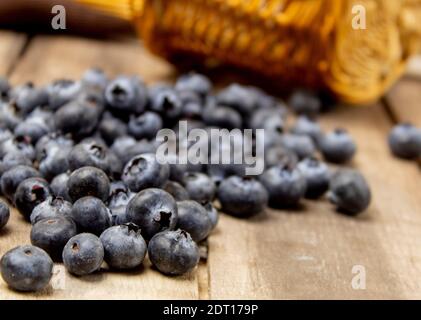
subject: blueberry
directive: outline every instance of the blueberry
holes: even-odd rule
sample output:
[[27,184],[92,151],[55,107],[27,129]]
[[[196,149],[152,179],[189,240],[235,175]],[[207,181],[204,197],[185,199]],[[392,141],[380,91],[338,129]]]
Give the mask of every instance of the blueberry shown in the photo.
[[4,202],[0,200],[0,230],[7,224],[10,216],[10,211],[8,205]]
[[20,123],[15,127],[14,132],[15,136],[24,136],[29,137],[31,142],[35,143],[43,136],[50,132],[51,128],[47,122],[43,119],[38,117],[32,117],[26,119]]
[[48,102],[48,95],[45,89],[41,88],[36,88],[33,84],[29,82],[21,86],[15,87],[10,93],[10,98],[14,103],[18,109],[21,114],[27,114],[39,106],[46,105]]
[[202,204],[203,206],[207,212],[210,220],[211,220],[212,228],[213,229],[217,226],[219,218],[219,214],[218,212],[211,202],[206,202]]
[[138,227],[132,223],[122,225],[114,226],[106,230],[101,234],[100,239],[103,245],[105,254],[104,259],[111,268],[116,269],[132,269],[141,265],[145,257],[147,249],[147,246],[145,241],[141,235]]
[[5,141],[8,140],[13,137],[13,135],[11,131],[7,128],[1,127],[0,125],[0,144]]
[[51,195],[51,191],[48,183],[45,179],[37,177],[33,177],[23,180],[18,186],[14,198],[14,202],[16,207],[25,218],[25,219],[29,220],[31,214],[33,210],[36,206],[44,201]]
[[268,193],[260,182],[250,177],[242,177],[232,176],[222,181],[218,189],[218,198],[221,204],[221,210],[226,213],[238,217],[249,217],[257,214],[263,211],[267,205],[268,201]]
[[71,273],[78,276],[88,275],[100,269],[104,258],[104,248],[99,238],[93,234],[85,233],[81,233],[71,238],[64,247],[62,256],[65,268]]
[[146,105],[147,99],[147,91],[145,86],[141,80],[137,77],[133,77],[119,76],[110,82],[107,86],[105,91],[105,95],[106,101],[110,108],[118,112],[128,112],[141,113],[144,109]]
[[196,93],[200,96],[203,97],[209,94],[212,89],[212,84],[210,80],[205,76],[201,74],[196,73],[192,73],[181,75],[177,80],[175,84],[175,89],[178,91],[192,91]]
[[83,75],[81,80],[82,86],[100,90],[104,90],[107,86],[108,80],[103,70],[102,70],[98,68],[93,68],[86,70]]
[[194,269],[198,263],[200,257],[198,247],[189,234],[186,231],[178,230],[176,231],[166,231],[156,234],[150,241],[148,247],[148,255],[153,265],[161,272],[165,274],[174,276],[184,274]]
[[280,146],[274,146],[274,147],[266,149],[265,159],[265,167],[268,168],[278,165],[289,165],[293,167],[294,167],[298,164],[299,160],[295,152]]
[[134,116],[130,117],[130,120],[128,124],[128,133],[137,139],[144,139],[142,138],[151,139],[155,139],[156,135],[163,127],[163,122],[160,116],[157,113],[148,111],[138,116]]
[[67,171],[69,168],[69,156],[70,150],[56,145],[44,150],[45,151],[44,156],[41,157],[39,164],[39,170],[43,177],[44,177],[48,180],[52,179],[56,176]]
[[316,151],[315,145],[312,139],[306,135],[284,134],[281,141],[281,146],[296,153],[297,156],[301,159],[313,156]]
[[391,150],[394,155],[400,158],[407,159],[415,159],[421,157],[421,130],[411,124],[407,123],[403,123],[395,126],[390,133],[388,139],[389,145]]
[[173,181],[167,181],[162,188],[167,192],[173,196],[176,201],[180,201],[187,200],[189,199],[189,195],[187,191],[182,185],[177,182]]
[[169,166],[166,164],[160,164],[156,159],[155,154],[149,153],[147,154],[141,154],[131,159],[126,165],[123,171],[122,175],[122,179],[127,186],[129,187],[132,192],[137,192],[143,189],[154,187],[160,187],[168,180],[169,176]]
[[319,123],[311,118],[307,116],[299,116],[292,130],[293,133],[299,135],[306,135],[312,138],[314,143],[318,143],[322,135],[322,131]]
[[74,237],[77,233],[77,228],[75,223],[70,218],[62,216],[56,216],[58,217],[48,218],[40,220],[33,225],[31,230],[30,237],[32,245],[40,248],[46,251],[54,261],[62,261],[62,252],[64,247],[70,238]]
[[184,175],[183,184],[188,193],[191,200],[195,200],[199,202],[209,201],[213,200],[216,192],[216,188],[215,184],[211,178],[205,174],[197,172],[189,172]]
[[80,231],[92,233],[99,236],[103,231],[111,226],[111,212],[100,199],[91,196],[87,196],[79,199],[74,203],[71,212],[70,216],[75,222],[77,226]]
[[80,137],[88,135],[93,132],[97,125],[99,120],[99,116],[101,111],[99,107],[94,103],[81,103],[76,101],[72,101],[67,104],[63,106],[56,112],[54,116],[54,120],[57,129],[64,133],[70,133],[77,137]]
[[13,201],[16,190],[19,184],[23,181],[28,178],[35,177],[40,177],[41,175],[37,170],[30,166],[23,165],[19,165],[6,171],[1,177],[0,182],[2,193],[5,196],[11,201]]
[[13,103],[2,103],[0,100],[0,124],[1,126],[9,129],[10,130],[14,130],[14,129],[21,121],[22,120],[17,108],[15,104]]
[[60,197],[67,201],[71,201],[71,199],[68,193],[68,187],[67,185],[70,175],[67,171],[53,178],[50,184],[50,189],[51,187],[52,192],[55,196]]
[[0,159],[0,177],[7,171],[19,165],[30,166],[32,165],[32,161],[28,158],[22,155],[21,153],[17,152],[10,152],[5,155],[1,161]]
[[182,102],[177,92],[172,89],[161,89],[153,96],[151,102],[151,107],[150,105],[151,110],[156,112],[160,114],[164,117],[168,119],[173,119],[179,117],[182,111],[182,106],[183,108]]
[[235,83],[230,85],[224,89],[220,91],[216,97],[216,101],[218,105],[222,105],[230,107],[237,111],[244,116],[250,115],[256,108],[257,104],[257,98],[254,92],[247,87]]
[[181,113],[180,118],[187,119],[201,119],[202,117],[203,108],[200,102],[189,102],[191,101],[183,103],[183,104]]
[[221,106],[207,106],[203,111],[203,121],[209,126],[216,126],[221,128],[225,128],[230,130],[236,128],[242,128],[242,118],[239,112],[229,107]]
[[291,96],[288,103],[292,109],[295,113],[300,114],[311,116],[317,115],[320,111],[322,106],[319,97],[314,93],[310,91],[304,90],[297,90]]
[[12,289],[19,291],[38,291],[44,289],[49,284],[52,274],[53,263],[51,259],[45,251],[34,246],[28,245],[24,245],[12,249],[5,254],[0,261],[2,278]]
[[306,179],[299,170],[288,165],[280,165],[269,168],[260,176],[260,180],[268,192],[269,196],[269,205],[276,207],[289,207],[297,205],[302,197],[304,197],[306,190]]
[[350,169],[341,169],[334,173],[330,182],[328,197],[331,202],[337,206],[338,210],[350,215],[356,215],[367,209],[371,200],[371,191],[364,177],[357,171]]
[[31,141],[30,137],[26,136],[16,136],[14,137],[9,139],[2,142],[0,146],[0,158],[5,156],[8,153],[18,153],[22,154],[22,156],[32,160],[35,158],[35,151],[31,143]]
[[67,183],[69,195],[73,202],[84,196],[91,196],[96,197],[106,202],[109,194],[110,183],[109,179],[105,173],[101,170],[97,168],[88,166],[77,169],[70,176]]
[[76,96],[80,93],[81,89],[81,84],[72,80],[64,79],[59,80],[55,81],[47,87],[48,99],[48,104],[52,110],[56,110],[70,101],[76,98]]
[[78,169],[82,167],[89,166],[98,168],[102,170],[109,175],[113,175],[115,171],[120,172],[122,166],[119,159],[106,147],[108,146],[92,141],[82,142],[76,145],[70,152],[68,158],[70,170],[74,170]]
[[174,229],[177,223],[178,212],[176,203],[173,197],[168,193],[163,190],[154,188],[150,188],[142,191],[135,195],[130,201],[127,207],[127,211],[126,212],[128,220],[134,223],[140,227],[144,238],[148,240],[157,233],[167,229]]
[[327,165],[314,158],[306,158],[299,163],[297,167],[305,178],[307,186],[305,197],[311,199],[316,199],[320,197],[328,190],[329,186],[330,177],[330,173]]
[[350,161],[354,155],[356,151],[356,147],[355,143],[352,138],[345,129],[335,129],[334,131],[325,135],[321,137],[319,144],[320,150],[327,161],[334,163],[344,163]]
[[207,238],[212,229],[212,223],[209,216],[207,211],[202,205],[195,201],[191,200],[186,200],[177,202],[178,220],[177,227],[189,233],[194,241],[199,242]]
[[111,149],[117,156],[121,160],[122,164],[126,164],[134,157],[140,154],[151,153],[155,152],[155,148],[148,140],[144,139],[137,141],[131,136],[123,136],[116,139],[112,145]]
[[119,137],[127,135],[128,129],[126,124],[121,120],[113,116],[109,113],[104,113],[103,117],[98,126],[98,129],[102,137],[109,146]]
[[50,196],[46,200],[35,206],[31,213],[30,218],[31,224],[35,224],[40,220],[51,218],[62,217],[69,217],[71,213],[72,208],[72,204],[60,197]]
[[74,144],[73,140],[67,135],[62,135],[56,132],[52,132],[40,138],[37,142],[35,146],[36,155],[36,159],[39,161],[46,157],[51,148],[52,149],[57,148],[67,152],[70,152]]

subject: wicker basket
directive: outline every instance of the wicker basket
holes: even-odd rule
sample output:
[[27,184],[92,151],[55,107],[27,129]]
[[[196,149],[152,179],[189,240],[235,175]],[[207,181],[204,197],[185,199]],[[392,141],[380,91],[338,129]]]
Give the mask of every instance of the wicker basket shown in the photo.
[[[274,79],[279,85],[305,86],[317,89],[328,89],[344,102],[359,104],[377,100],[401,74],[409,57],[420,49],[421,31],[421,0],[119,0],[79,0],[126,19],[132,19],[145,42],[154,52],[169,58],[174,55],[185,54],[214,59],[255,71]],[[366,30],[352,28],[354,6],[361,4],[366,8]]]

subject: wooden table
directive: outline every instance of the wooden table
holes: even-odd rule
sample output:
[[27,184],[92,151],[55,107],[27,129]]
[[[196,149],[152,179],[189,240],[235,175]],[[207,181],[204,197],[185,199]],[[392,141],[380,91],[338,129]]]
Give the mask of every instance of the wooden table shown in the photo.
[[[304,201],[305,211],[268,211],[265,215],[249,220],[240,220],[222,215],[219,226],[209,240],[209,256],[207,262],[202,262],[196,270],[187,276],[175,278],[166,277],[151,269],[149,262],[140,270],[126,274],[114,272],[103,272],[82,278],[76,278],[64,273],[62,287],[48,289],[35,295],[14,293],[0,279],[0,299],[236,299],[389,299],[421,299],[421,186],[420,171],[416,163],[398,160],[391,156],[385,140],[394,122],[408,120],[421,127],[421,83],[413,78],[405,78],[378,104],[365,108],[341,107],[321,118],[324,129],[331,129],[338,125],[346,127],[357,141],[359,151],[352,164],[367,177],[373,192],[372,205],[366,213],[357,218],[351,218],[335,213],[328,201]],[[44,84],[56,78],[78,78],[87,67],[99,66],[112,76],[119,73],[140,74],[148,83],[174,79],[175,72],[170,65],[149,53],[136,41],[100,41],[58,36],[37,36],[30,38],[24,35],[0,31],[0,73],[9,76],[13,85],[32,80],[37,84]],[[17,212],[13,212],[8,228],[0,232],[0,255],[16,245],[28,243],[30,226],[22,221]],[[360,267],[364,267],[366,278],[366,290],[353,290],[352,281]]]

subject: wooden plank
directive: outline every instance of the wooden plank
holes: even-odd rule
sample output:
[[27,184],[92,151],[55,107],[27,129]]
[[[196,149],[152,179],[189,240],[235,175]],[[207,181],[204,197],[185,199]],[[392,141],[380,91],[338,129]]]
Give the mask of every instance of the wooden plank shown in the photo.
[[[419,172],[415,165],[397,160],[390,156],[385,137],[391,125],[380,105],[367,108],[341,108],[323,117],[321,122],[326,130],[341,126],[347,127],[358,143],[359,151],[353,164],[366,176],[372,188],[373,194],[372,205],[366,213],[356,219],[335,213],[327,202],[305,202],[306,211],[279,211],[269,210],[266,215],[249,220],[239,220],[223,215],[216,234],[209,241],[210,297],[220,299],[358,299],[421,298],[421,198],[416,194],[421,188],[421,181]],[[359,265],[364,266],[366,273],[366,290],[353,290],[351,283],[354,276],[352,268]]]
[[409,61],[408,66],[406,73],[407,76],[416,78],[420,80],[421,78],[421,55],[419,55],[414,57]]
[[421,79],[411,78],[407,77],[400,80],[388,93],[385,98],[388,106],[394,117],[396,122],[410,122],[417,126],[421,127]]
[[27,36],[25,35],[13,32],[3,31],[0,30],[0,76],[4,76],[8,74],[13,66],[20,55],[27,41]]
[[[70,78],[78,78],[86,68],[93,66],[100,66],[108,73],[112,75],[119,73],[138,74],[149,82],[159,80],[169,79],[173,72],[169,65],[150,55],[136,42],[115,43],[69,38],[36,37],[31,43],[21,62],[11,76],[13,84],[31,80],[39,84],[44,84],[54,79],[63,77]],[[76,278],[64,272],[64,290],[54,290],[50,287],[37,295],[17,293],[7,289],[6,284],[0,279],[0,299],[13,299],[17,298],[38,299],[198,299],[203,288],[199,288],[199,270],[183,277],[165,277],[150,267],[150,263],[146,262],[145,267],[138,271],[127,274],[123,274],[112,272],[102,272],[88,277]],[[15,246],[25,243],[29,243],[29,236],[30,226],[22,220],[14,209],[10,223],[0,235],[0,255]]]
[[78,79],[88,67],[99,67],[112,77],[118,74],[137,74],[143,77],[146,82],[151,83],[158,81],[170,81],[175,73],[171,66],[163,60],[154,56],[147,51],[135,40],[131,40],[118,42],[108,41],[102,41],[72,37],[37,36],[30,44],[26,53],[11,76],[11,82],[15,84],[24,82],[30,78],[34,78],[34,83],[42,85],[59,78]]

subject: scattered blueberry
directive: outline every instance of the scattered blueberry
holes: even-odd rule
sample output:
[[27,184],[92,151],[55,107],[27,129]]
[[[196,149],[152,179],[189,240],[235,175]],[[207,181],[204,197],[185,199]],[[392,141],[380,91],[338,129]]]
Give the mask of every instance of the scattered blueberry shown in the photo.
[[189,172],[184,175],[183,184],[188,193],[191,200],[195,200],[199,202],[209,201],[213,200],[216,192],[216,188],[215,184],[211,178],[204,173],[194,172]]
[[25,245],[14,248],[4,254],[0,262],[2,279],[13,289],[19,291],[38,291],[44,289],[49,284],[52,274],[53,263],[51,259],[45,251],[34,246],[29,245]]
[[269,205],[276,207],[289,207],[297,205],[302,197],[304,197],[306,190],[306,179],[299,170],[288,165],[280,165],[271,167],[260,176],[260,180],[268,192],[269,196]]
[[330,172],[327,165],[321,162],[315,158],[306,158],[299,163],[297,167],[305,178],[307,186],[306,190],[305,197],[311,199],[315,199],[319,198],[328,190],[329,186],[330,176]]
[[194,241],[199,242],[207,238],[213,226],[208,213],[206,209],[202,205],[195,201],[191,200],[186,200],[177,202],[178,220],[177,227],[183,230],[188,232]]
[[226,213],[238,217],[249,217],[257,214],[263,211],[267,205],[268,201],[268,193],[260,182],[250,177],[244,177],[232,176],[222,181],[218,189],[218,198],[221,204],[221,210]]
[[181,275],[191,271],[198,263],[200,257],[198,247],[189,234],[186,231],[179,230],[175,231],[166,231],[156,234],[150,241],[148,247],[148,255],[153,265],[161,272],[168,275]]
[[388,141],[391,150],[394,155],[400,158],[407,159],[415,159],[421,157],[421,130],[411,124],[407,123],[403,123],[398,125],[393,128],[389,135]]
[[328,197],[331,202],[337,206],[338,210],[350,215],[356,215],[366,210],[370,203],[371,199],[371,191],[364,177],[359,172],[352,169],[341,169],[334,173],[331,179]]
[[20,183],[16,190],[14,198],[14,202],[16,207],[23,216],[28,220],[30,219],[30,216],[33,210],[36,206],[44,201],[51,195],[51,191],[48,183],[45,179],[36,177],[26,179]]
[[41,174],[37,170],[30,166],[23,165],[19,165],[6,171],[1,177],[0,182],[2,194],[7,197],[10,201],[14,201],[14,196],[17,188],[20,183],[28,178],[35,177],[41,177]]
[[176,202],[172,196],[163,190],[154,188],[150,188],[142,191],[135,195],[130,201],[127,207],[127,219],[140,227],[143,237],[147,240],[151,239],[151,237],[157,233],[167,229],[173,230],[177,223],[178,215]]
[[345,129],[337,129],[321,137],[319,143],[320,150],[327,161],[334,163],[344,163],[350,161],[354,155],[356,151],[356,147],[355,143],[352,138],[349,134]]
[[72,274],[79,276],[87,275],[99,270],[102,264],[104,257],[104,248],[99,238],[93,234],[87,233],[82,233],[73,237],[68,241],[63,250],[62,258],[65,268]]
[[75,222],[77,226],[79,231],[91,233],[99,236],[103,231],[111,226],[111,212],[100,199],[90,196],[86,196],[79,199],[74,203],[71,211],[70,216]]
[[49,196],[46,200],[35,206],[31,213],[30,218],[31,224],[34,224],[40,220],[51,218],[62,217],[69,217],[72,209],[72,204],[60,197],[53,196]]
[[141,235],[139,228],[134,223],[123,224],[125,225],[114,226],[107,229],[101,234],[100,239],[104,248],[104,259],[109,266],[114,269],[132,269],[141,265],[145,257],[147,250],[147,246],[145,241]]
[[109,194],[110,182],[108,176],[101,170],[97,168],[88,166],[77,169],[70,176],[67,183],[69,195],[73,202],[82,197],[87,196],[91,196],[96,197],[106,202]]

